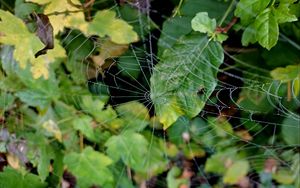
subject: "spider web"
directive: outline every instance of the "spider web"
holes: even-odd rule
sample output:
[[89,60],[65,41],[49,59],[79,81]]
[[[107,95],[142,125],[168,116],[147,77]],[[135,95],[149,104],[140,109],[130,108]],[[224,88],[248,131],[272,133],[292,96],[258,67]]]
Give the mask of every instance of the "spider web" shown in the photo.
[[[288,109],[285,105],[285,101],[292,100],[287,97],[281,97],[278,93],[280,88],[285,87],[284,83],[277,82],[268,76],[269,70],[262,68],[263,66],[252,65],[235,55],[243,52],[243,48],[232,53],[225,48],[224,53],[226,57],[221,68],[217,67],[211,67],[219,71],[218,78],[218,86],[208,101],[205,108],[201,112],[198,117],[208,122],[208,117],[225,117],[237,129],[248,124],[252,125],[249,129],[252,139],[247,140],[226,131],[231,140],[236,140],[244,143],[237,148],[238,152],[242,151],[244,152],[258,150],[265,151],[258,155],[254,153],[244,159],[251,161],[251,168],[249,176],[251,183],[259,185],[258,179],[258,175],[255,171],[256,167],[264,166],[266,160],[270,158],[275,159],[281,165],[280,168],[291,168],[291,161],[286,161],[277,154],[283,151],[294,151],[298,146],[293,146],[282,143],[278,144],[276,141],[278,132],[282,126],[298,126],[279,123],[270,119],[261,111],[256,111],[240,105],[237,96],[245,89],[249,90],[250,95],[264,95],[267,99],[269,107],[274,109],[268,116],[275,119],[291,117],[299,122],[299,115]],[[154,107],[150,97],[150,76],[159,60],[156,43],[159,39],[157,32],[161,33],[165,32],[160,28],[155,28],[155,31],[150,30],[148,34],[144,36],[144,27],[150,26],[152,17],[160,17],[165,20],[168,16],[164,15],[151,7],[149,1],[137,1],[137,4],[130,4],[140,10],[140,15],[138,19],[128,22],[131,24],[138,23],[142,34],[141,41],[139,45],[134,44],[129,46],[130,55],[123,55],[122,58],[134,58],[137,62],[126,62],[125,65],[133,68],[126,69],[116,65],[121,62],[118,58],[114,58],[112,64],[104,70],[104,75],[110,79],[109,85],[103,83],[103,80],[89,80],[86,86],[97,85],[106,85],[111,95],[110,103],[115,107],[124,102],[135,100],[143,103],[150,110],[153,116],[154,111]],[[194,158],[193,162],[200,176],[208,181],[213,176],[204,172],[203,164]],[[272,135],[267,143],[256,143],[255,138],[260,136],[267,128]],[[164,131],[162,137],[167,146],[169,137],[168,131]],[[213,135],[207,139],[213,139],[218,136],[214,134],[213,129],[204,134]],[[292,99],[299,105],[299,99],[292,90]],[[213,152],[222,143],[218,143],[208,148]],[[186,126],[186,120],[180,118],[178,121],[182,126]],[[140,71],[138,78],[128,71]],[[166,186],[163,181],[156,180],[156,185]],[[282,32],[279,39],[286,42],[286,37]],[[153,138],[157,131],[155,128],[151,128]],[[178,57],[182,54],[171,48],[171,49]],[[248,119],[238,114],[241,113],[248,114]],[[177,39],[170,36],[166,36],[170,40],[178,41]],[[94,42],[95,48],[101,46],[101,43]],[[142,14],[147,16],[146,24],[142,18]],[[188,140],[187,146],[192,153],[191,145]],[[240,113],[225,113],[227,111],[237,111]],[[119,8],[116,3],[115,8],[120,15]],[[124,167],[120,174],[128,172]],[[152,145],[152,140],[151,138],[149,149],[150,152]],[[295,49],[299,49],[299,45],[293,45]],[[139,5],[138,2],[144,2],[144,5]],[[151,181],[146,185],[151,187]],[[88,67],[82,67],[83,71]],[[222,77],[228,78],[222,81]],[[176,71],[173,73],[176,78]],[[212,77],[208,73],[207,77]],[[170,81],[166,79],[166,84]],[[292,84],[296,84],[295,79]],[[147,158],[151,157],[151,152]],[[252,128],[256,131],[251,132]],[[138,55],[142,53],[142,57]],[[193,53],[189,55],[195,56]],[[206,62],[211,66],[210,62]],[[126,131],[125,127],[122,131]],[[149,180],[153,177],[149,176]],[[78,50],[81,50],[79,45]],[[132,67],[131,63],[135,64]],[[88,75],[88,70],[85,71]],[[199,79],[204,79],[200,76]]]

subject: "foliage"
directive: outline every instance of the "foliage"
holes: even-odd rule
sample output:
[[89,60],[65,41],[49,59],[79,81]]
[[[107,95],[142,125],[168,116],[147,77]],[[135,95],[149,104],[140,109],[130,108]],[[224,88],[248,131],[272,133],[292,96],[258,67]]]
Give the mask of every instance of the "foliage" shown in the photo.
[[257,184],[261,187],[299,187],[300,107],[299,97],[300,91],[300,37],[299,22],[300,2],[296,0],[154,0],[150,1],[134,0],[123,1],[105,0],[13,0],[0,0],[0,188],[88,187],[167,187],[172,188],[195,187],[252,187]]

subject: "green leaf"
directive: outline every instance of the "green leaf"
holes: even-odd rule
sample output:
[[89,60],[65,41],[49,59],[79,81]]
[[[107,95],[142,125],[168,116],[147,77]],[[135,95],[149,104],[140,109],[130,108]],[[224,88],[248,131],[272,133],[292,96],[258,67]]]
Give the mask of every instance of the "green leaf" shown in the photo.
[[299,76],[300,78],[300,64],[296,65],[291,65],[287,66],[284,68],[280,67],[273,70],[270,73],[273,78],[273,79],[282,81],[283,82],[288,82],[298,78]]
[[239,182],[239,180],[247,175],[249,169],[249,165],[248,161],[236,161],[238,162],[234,162],[233,165],[230,166],[225,173],[224,177],[223,178],[224,183],[233,184],[235,184]]
[[293,172],[287,169],[282,169],[278,170],[275,174],[272,175],[273,179],[277,181],[278,183],[283,184],[292,184],[294,181]]
[[251,24],[247,27],[246,28],[244,32],[243,33],[242,37],[242,41],[241,41],[243,46],[247,46],[250,44],[248,43],[253,43],[257,42],[256,35],[256,30],[253,23]]
[[272,12],[271,8],[267,8],[261,13],[260,13],[256,19],[254,24],[256,29],[256,38],[260,45],[268,49],[269,50],[274,46],[276,45],[279,35],[279,29],[277,21],[275,16]]
[[198,12],[195,17],[192,19],[191,24],[192,28],[194,31],[198,31],[202,33],[209,33],[207,34],[212,35],[214,32],[216,28],[216,20],[214,19],[209,18],[208,13],[206,12]]
[[0,173],[0,187],[3,188],[46,188],[46,184],[42,183],[39,178],[39,177],[33,174],[29,173],[21,173],[9,167],[6,167],[3,172]]
[[75,130],[79,130],[82,134],[90,140],[96,142],[97,142],[97,139],[94,133],[94,130],[92,126],[92,120],[93,120],[90,116],[84,115],[83,115],[76,118],[73,121],[73,125]]
[[300,133],[299,135],[300,129],[300,122],[299,117],[296,117],[292,115],[289,115],[288,117],[284,119],[283,123],[281,125],[281,134],[283,138],[284,141],[289,145],[300,145]]
[[163,55],[160,63],[156,66],[151,79],[151,98],[155,106],[156,113],[165,129],[167,128],[176,121],[178,117],[185,115],[190,118],[194,117],[201,111],[204,106],[206,101],[213,91],[217,83],[216,76],[218,68],[223,61],[224,56],[221,45],[217,42],[209,41],[207,37],[199,34],[192,34],[183,38],[170,50],[166,50]]
[[145,137],[140,134],[132,132],[125,132],[117,136],[113,136],[109,138],[105,145],[107,148],[107,152],[110,157],[115,161],[117,161],[121,159],[124,163],[135,170],[140,171],[147,171],[146,164],[145,156],[148,155],[148,142],[145,138]]
[[88,95],[84,95],[86,96],[82,96],[82,101],[80,104],[81,109],[85,112],[92,115],[96,120],[98,122],[111,126],[111,128],[120,128],[123,124],[123,122],[120,118],[119,119],[117,114],[111,106],[107,106],[106,109],[104,109],[105,103],[100,97],[98,99],[95,97]]
[[51,101],[49,97],[43,93],[36,90],[28,90],[30,89],[22,91],[17,92],[16,96],[20,98],[20,100],[29,105],[29,106],[40,107],[42,109],[44,109],[49,106]]
[[291,13],[290,8],[289,8],[292,2],[287,2],[289,1],[283,2],[285,1],[281,2],[280,3],[278,7],[273,9],[273,11],[278,23],[280,24],[281,23],[291,22],[296,21],[298,20],[296,16]]
[[238,4],[237,5],[235,12],[234,11],[235,16],[240,17],[241,21],[241,22],[243,25],[247,25],[251,23],[256,16],[267,7],[270,2],[270,0],[240,0]]
[[217,153],[213,155],[209,158],[205,164],[205,170],[206,172],[210,172],[214,173],[223,174],[226,172],[226,168],[225,164],[226,160],[228,162],[232,162],[235,160],[236,152],[235,150],[227,150],[229,151],[221,152]]
[[119,44],[127,44],[132,42],[136,42],[138,40],[138,36],[136,32],[133,31],[133,27],[128,24],[124,21],[116,18],[116,13],[113,11],[108,10],[104,10],[102,11],[98,11],[95,16],[93,20],[88,26],[88,31],[87,29],[88,34],[92,35],[95,34],[100,36],[101,37],[109,36],[111,38],[112,42]]
[[191,32],[192,31],[191,24],[191,20],[192,18],[184,16],[175,16],[177,17],[167,19],[163,24],[162,32],[158,42],[158,54],[160,58],[164,50],[170,48],[177,42],[178,38]]
[[129,102],[119,105],[116,109],[121,118],[125,120],[125,125],[126,125],[125,129],[128,130],[136,130],[140,131],[146,127],[149,123],[150,119],[149,115],[148,110],[144,105],[136,101],[131,101],[133,102]]
[[41,134],[32,134],[30,133],[25,135],[28,145],[28,153],[27,155],[32,164],[36,165],[39,176],[42,181],[46,179],[49,174],[50,164],[50,160],[55,158],[54,152],[52,146],[49,144],[47,139]]
[[167,179],[168,188],[179,188],[181,184],[182,185],[188,185],[188,179],[183,178],[179,178],[182,172],[181,172],[180,168],[177,167],[177,166],[173,166],[175,167],[172,167],[170,171],[168,172]]
[[[210,17],[215,18],[217,21],[221,19],[229,5],[229,2],[227,2],[216,0],[208,0],[210,1],[204,0],[189,0],[183,2],[182,7],[180,10],[180,15],[190,17],[191,20],[198,12],[207,12]],[[232,15],[230,14],[225,21],[226,23],[227,21],[229,22],[232,17]]]
[[109,183],[113,181],[113,176],[111,172],[108,168],[108,166],[112,164],[112,160],[103,154],[99,152],[95,151],[90,147],[86,147],[81,153],[75,153],[75,152],[65,155],[64,159],[64,163],[67,167],[68,170],[74,175],[75,175],[78,181],[78,185],[81,187],[89,187],[93,185],[99,185],[101,186],[105,184],[105,183]]

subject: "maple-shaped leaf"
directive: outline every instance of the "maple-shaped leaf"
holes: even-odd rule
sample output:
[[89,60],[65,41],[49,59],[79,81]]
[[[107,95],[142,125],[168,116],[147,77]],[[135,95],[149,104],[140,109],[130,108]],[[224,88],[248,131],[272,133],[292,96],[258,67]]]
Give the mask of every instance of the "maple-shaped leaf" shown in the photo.
[[132,42],[136,42],[138,40],[138,36],[136,32],[134,32],[133,27],[124,21],[116,18],[116,14],[114,11],[108,10],[104,10],[102,11],[98,11],[95,16],[92,22],[88,25],[88,29],[87,33],[90,35],[98,35],[101,37],[109,36],[110,37],[112,42],[119,44],[127,44]]
[[[50,14],[52,15],[48,15],[51,25],[52,23],[54,35],[58,34],[58,32],[63,31],[64,27],[70,27],[79,29],[83,31],[86,31],[87,26],[87,22],[85,22],[84,15],[78,8],[68,3],[68,0],[26,0],[26,2],[30,2],[35,3],[41,5],[46,5],[45,9],[44,10],[44,14]],[[80,5],[80,4],[79,0],[72,0],[72,4]],[[71,12],[73,13],[68,13]]]
[[31,68],[30,68],[34,78],[36,79],[42,76],[47,80],[49,76],[48,67],[50,63],[54,62],[56,58],[61,58],[65,57],[65,50],[60,46],[58,41],[55,41],[55,47],[53,50],[49,50],[46,54],[35,58],[35,54],[44,47],[43,43],[40,40],[34,33],[29,32],[26,26],[22,21],[22,20],[16,17],[10,13],[6,11],[0,10],[0,43],[14,46],[15,50],[14,51],[14,58],[20,65],[20,67],[24,69],[28,64],[31,64]]
[[109,183],[113,181],[113,176],[111,172],[108,168],[108,167],[112,162],[112,160],[103,154],[94,150],[90,147],[86,147],[81,153],[75,153],[75,152],[68,154],[64,157],[64,163],[69,171],[76,176],[77,180],[80,187],[89,187],[93,185],[103,185],[107,183]]
[[43,44],[35,34],[29,32],[26,26],[22,21],[22,20],[16,17],[9,12],[8,11],[0,10],[0,43],[11,45],[15,47],[14,56],[14,57],[20,64],[21,68],[25,68],[28,62],[32,62],[35,58],[34,54],[38,51],[43,48]]

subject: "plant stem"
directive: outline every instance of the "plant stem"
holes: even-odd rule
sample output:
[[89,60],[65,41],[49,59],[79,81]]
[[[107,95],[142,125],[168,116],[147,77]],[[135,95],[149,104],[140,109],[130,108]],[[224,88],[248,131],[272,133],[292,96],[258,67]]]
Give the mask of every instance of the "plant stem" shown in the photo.
[[232,9],[235,4],[235,0],[232,0],[230,4],[227,9],[222,18],[218,24],[219,27],[221,27],[221,26],[230,13]]
[[175,17],[178,13],[180,16],[180,9],[182,5],[184,0],[180,0],[180,1],[175,11],[172,16],[173,17]]
[[291,81],[288,81],[287,94],[287,101],[290,102],[292,98],[291,89],[292,91],[291,85]]

